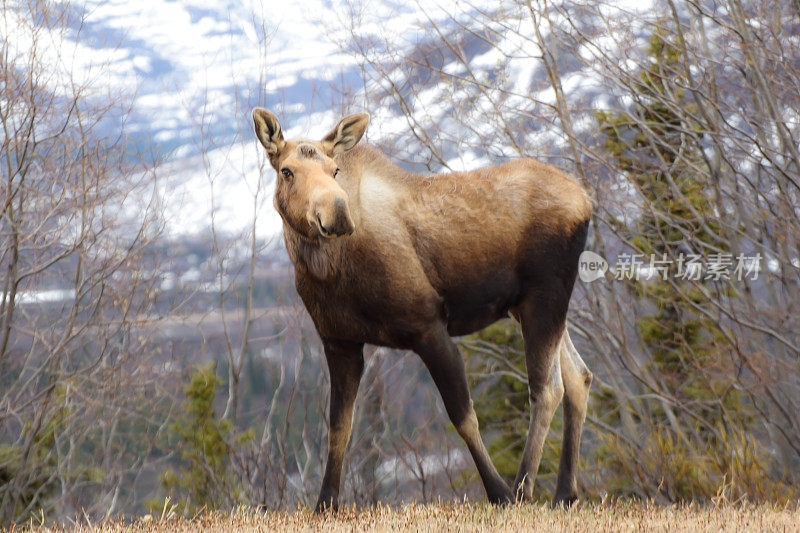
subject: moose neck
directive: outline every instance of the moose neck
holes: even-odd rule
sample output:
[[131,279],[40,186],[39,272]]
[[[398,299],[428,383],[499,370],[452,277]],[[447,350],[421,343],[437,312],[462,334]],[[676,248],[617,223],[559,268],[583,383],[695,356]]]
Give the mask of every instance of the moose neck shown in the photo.
[[288,224],[284,223],[284,238],[288,254],[298,273],[310,276],[321,281],[331,280],[341,273],[341,238],[331,240],[320,238],[314,241],[309,240],[298,235]]

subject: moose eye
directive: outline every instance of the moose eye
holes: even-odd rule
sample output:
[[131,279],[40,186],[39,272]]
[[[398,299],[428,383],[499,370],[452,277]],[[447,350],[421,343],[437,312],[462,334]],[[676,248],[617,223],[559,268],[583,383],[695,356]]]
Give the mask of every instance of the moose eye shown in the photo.
[[282,174],[285,179],[290,179],[293,177],[293,173],[287,168],[283,168],[281,171]]
[[334,179],[336,178],[339,172],[339,171],[338,167],[334,172],[333,175]]

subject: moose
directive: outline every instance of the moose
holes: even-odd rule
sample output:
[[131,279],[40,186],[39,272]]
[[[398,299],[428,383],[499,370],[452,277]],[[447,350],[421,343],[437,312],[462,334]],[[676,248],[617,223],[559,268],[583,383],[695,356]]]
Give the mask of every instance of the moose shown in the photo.
[[[555,409],[563,397],[564,429],[561,456],[553,504],[570,505],[577,497],[576,469],[592,374],[573,345],[566,327],[567,311],[587,233],[593,205],[580,183],[553,167],[528,157],[477,170],[425,176],[407,172],[390,162],[379,150],[361,141],[370,119],[364,112],[344,117],[322,140],[285,139],[278,117],[264,108],[253,109],[254,130],[277,174],[273,204],[282,218],[286,248],[295,269],[295,286],[320,336],[330,376],[329,445],[327,461],[316,511],[337,510],[343,459],[351,434],[354,403],[364,367],[364,343],[415,352],[422,359],[437,387],[450,420],[468,448],[491,503],[530,501],[544,443]],[[463,359],[451,337],[473,333],[510,314],[520,323],[524,341],[530,405],[529,432],[512,490],[497,472],[484,445],[468,387]]]

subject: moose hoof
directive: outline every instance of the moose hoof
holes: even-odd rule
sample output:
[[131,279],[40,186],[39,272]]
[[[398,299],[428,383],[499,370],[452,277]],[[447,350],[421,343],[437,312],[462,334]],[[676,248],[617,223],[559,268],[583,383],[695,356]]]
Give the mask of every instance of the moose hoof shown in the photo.
[[321,494],[318,500],[314,510],[315,514],[321,514],[329,512],[334,512],[338,511],[338,503],[337,498],[331,495],[327,495]]
[[569,493],[562,495],[557,494],[554,498],[552,506],[554,509],[559,508],[570,508],[578,499],[577,493]]
[[505,506],[515,501],[513,495],[509,489],[505,488],[500,490],[494,491],[487,493],[487,499],[493,504],[499,506]]

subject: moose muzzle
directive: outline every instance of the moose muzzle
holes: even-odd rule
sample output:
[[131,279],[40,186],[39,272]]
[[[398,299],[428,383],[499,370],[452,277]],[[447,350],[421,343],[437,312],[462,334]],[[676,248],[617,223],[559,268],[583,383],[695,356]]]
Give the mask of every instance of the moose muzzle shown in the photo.
[[311,220],[309,220],[312,226],[315,226],[321,235],[326,238],[334,238],[346,235],[351,235],[354,231],[354,225],[349,210],[347,198],[341,194],[333,193],[322,194],[314,203],[310,215]]

